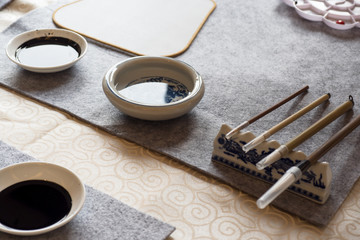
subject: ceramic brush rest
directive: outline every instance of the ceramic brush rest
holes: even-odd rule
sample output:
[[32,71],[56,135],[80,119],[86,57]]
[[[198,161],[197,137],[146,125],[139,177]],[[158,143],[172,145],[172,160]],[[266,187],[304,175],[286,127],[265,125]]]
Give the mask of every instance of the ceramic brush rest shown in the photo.
[[[295,165],[300,161],[304,160],[308,157],[303,152],[299,151],[293,151],[263,170],[258,170],[255,164],[279,147],[281,145],[276,141],[266,141],[246,153],[242,150],[242,146],[254,139],[255,135],[249,131],[245,132],[240,132],[236,134],[229,140],[224,136],[232,129],[224,123],[214,141],[212,157],[212,161],[224,165],[260,180],[273,184],[291,167]],[[318,203],[322,204],[325,203],[329,196],[330,192],[330,186],[332,178],[332,173],[328,162],[318,162],[309,168],[303,175],[300,180],[290,186],[287,190]]]

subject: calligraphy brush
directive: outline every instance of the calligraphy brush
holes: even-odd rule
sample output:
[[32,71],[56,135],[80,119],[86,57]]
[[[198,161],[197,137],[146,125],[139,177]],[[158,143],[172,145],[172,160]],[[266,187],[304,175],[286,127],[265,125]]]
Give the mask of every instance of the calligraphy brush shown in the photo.
[[352,108],[354,104],[352,96],[349,96],[349,100],[339,106],[324,117],[319,120],[312,125],[300,134],[285,144],[281,146],[275,150],[270,154],[257,163],[256,166],[259,170],[261,170],[270,165],[276,161],[280,159],[299,145],[322,129],[333,121]]
[[274,134],[294,121],[310,111],[331,97],[332,96],[328,93],[320,97],[305,107],[298,111],[279,123],[252,140],[248,143],[246,144],[242,147],[245,152],[247,152],[252,149],[254,148],[263,142],[268,138]]
[[264,194],[257,200],[257,206],[262,209],[266,207],[269,204],[292,184],[300,179],[303,173],[311,166],[317,163],[320,158],[343,139],[350,133],[360,125],[360,114],[330,138],[322,145],[316,150],[305,160],[301,161],[296,165],[287,170],[283,176]]
[[229,139],[241,130],[248,126],[259,119],[276,109],[294,98],[304,92],[308,90],[309,86],[305,86],[305,87],[294,93],[288,97],[284,99],[268,109],[260,113],[249,120],[245,121],[236,127],[226,134],[225,138]]

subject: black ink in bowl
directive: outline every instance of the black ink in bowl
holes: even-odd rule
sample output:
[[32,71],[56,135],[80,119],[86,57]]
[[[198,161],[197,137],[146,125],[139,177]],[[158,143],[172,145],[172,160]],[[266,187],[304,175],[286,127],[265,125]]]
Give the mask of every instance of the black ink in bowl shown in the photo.
[[45,228],[63,219],[70,211],[72,203],[72,200],[68,191],[58,184],[52,182],[40,180],[28,180],[11,185],[0,192],[0,223],[11,228],[22,230],[31,230]]
[[51,37],[47,36],[33,39],[27,41],[18,47],[15,53],[15,58],[21,63],[29,66],[38,67],[51,67],[64,65],[70,63],[75,60],[79,57],[81,53],[81,49],[79,45],[73,40],[61,37]]

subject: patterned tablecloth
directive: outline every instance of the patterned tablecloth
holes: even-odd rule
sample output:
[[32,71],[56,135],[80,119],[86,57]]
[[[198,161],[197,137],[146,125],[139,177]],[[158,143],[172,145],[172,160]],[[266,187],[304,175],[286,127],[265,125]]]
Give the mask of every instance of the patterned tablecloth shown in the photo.
[[[256,208],[255,199],[214,179],[208,177],[185,166],[174,162],[169,158],[150,151],[140,146],[112,136],[93,127],[78,121],[66,114],[50,108],[4,89],[0,87],[0,139],[22,151],[42,161],[51,162],[70,168],[80,176],[85,183],[118,199],[141,211],[149,214],[176,227],[176,231],[171,235],[171,239],[313,239],[360,239],[360,183],[357,182],[343,205],[327,227],[320,228],[270,206],[263,210]],[[34,8],[42,7],[57,1],[55,0],[15,0],[0,11],[0,31]]]

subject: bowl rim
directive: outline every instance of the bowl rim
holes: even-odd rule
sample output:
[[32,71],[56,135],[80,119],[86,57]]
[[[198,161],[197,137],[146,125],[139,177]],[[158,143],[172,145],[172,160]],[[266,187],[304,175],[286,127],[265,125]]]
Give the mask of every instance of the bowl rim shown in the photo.
[[[88,44],[85,38],[79,34],[73,31],[65,29],[53,28],[40,28],[26,31],[12,37],[8,42],[5,48],[6,54],[11,61],[17,64],[25,69],[36,72],[55,72],[63,70],[71,66],[84,57],[88,49]],[[60,36],[71,40],[79,44],[81,51],[78,57],[73,60],[69,62],[64,64],[47,67],[38,67],[30,65],[24,64],[17,60],[15,56],[15,52],[10,51],[10,49],[16,40],[23,38],[26,39],[19,44],[14,48],[16,49],[22,44],[32,39],[36,38],[37,34],[40,38],[40,34],[44,34],[46,36]],[[73,37],[63,37],[62,33]],[[31,37],[29,36],[34,35]],[[77,40],[74,39],[77,38]]]
[[[133,105],[145,107],[161,108],[179,105],[189,101],[199,93],[200,93],[202,88],[204,84],[203,80],[201,76],[192,66],[188,64],[183,61],[169,57],[159,56],[135,56],[137,57],[132,57],[119,62],[112,66],[106,73],[104,77],[107,88],[111,91],[112,95],[121,100]],[[140,60],[149,61],[156,60],[165,61],[163,62],[169,61],[181,66],[191,72],[195,75],[193,92],[192,90],[189,95],[177,101],[169,103],[163,104],[151,104],[141,103],[130,99],[119,93],[113,86],[110,82],[114,76],[115,73],[119,66],[129,62],[134,62],[133,64]],[[178,81],[181,83],[183,82]]]
[[[63,226],[69,222],[79,213],[83,206],[85,201],[86,195],[86,191],[84,183],[81,180],[74,172],[67,168],[54,163],[44,162],[30,161],[32,162],[24,162],[12,164],[0,169],[0,175],[5,171],[11,171],[17,168],[25,168],[31,165],[36,165],[47,168],[54,168],[59,171],[55,171],[59,175],[60,171],[72,177],[72,181],[77,182],[80,192],[79,203],[75,207],[73,211],[73,204],[70,211],[64,218],[53,224],[43,228],[28,230],[15,229],[7,226],[0,223],[0,231],[3,232],[14,235],[23,236],[33,236],[49,232]],[[32,177],[31,178],[17,179],[11,184],[3,188],[4,189],[8,187],[17,183],[29,180],[41,180],[53,182],[54,181],[49,180],[39,177]],[[68,192],[69,190],[67,188],[59,183],[55,183],[65,188]],[[73,198],[71,202],[74,202]]]

